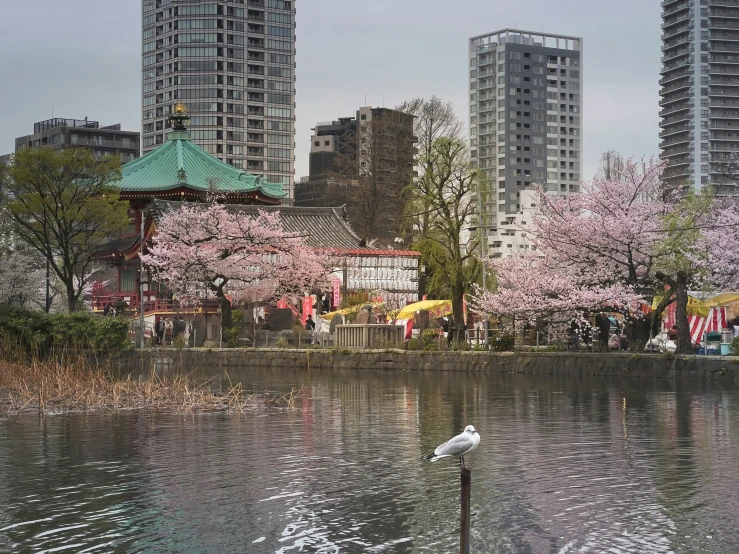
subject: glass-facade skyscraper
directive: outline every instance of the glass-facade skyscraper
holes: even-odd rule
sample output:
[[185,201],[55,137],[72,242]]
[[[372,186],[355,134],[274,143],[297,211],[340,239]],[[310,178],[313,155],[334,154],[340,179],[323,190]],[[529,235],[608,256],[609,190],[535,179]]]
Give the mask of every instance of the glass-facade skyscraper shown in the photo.
[[228,163],[274,182],[282,182],[292,197],[294,178],[295,58],[296,1],[287,0],[142,0],[142,150],[144,155],[168,139],[167,119],[173,106],[181,102],[191,115],[190,138],[206,151]]

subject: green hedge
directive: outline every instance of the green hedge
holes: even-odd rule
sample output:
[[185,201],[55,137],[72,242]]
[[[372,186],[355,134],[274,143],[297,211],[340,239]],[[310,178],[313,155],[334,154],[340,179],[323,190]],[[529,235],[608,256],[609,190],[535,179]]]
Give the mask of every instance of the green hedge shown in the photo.
[[20,346],[29,353],[36,352],[44,356],[55,349],[66,348],[79,348],[101,352],[117,352],[130,346],[129,335],[129,320],[125,318],[103,317],[83,313],[61,314],[47,314],[16,307],[0,306],[0,332],[6,339]]

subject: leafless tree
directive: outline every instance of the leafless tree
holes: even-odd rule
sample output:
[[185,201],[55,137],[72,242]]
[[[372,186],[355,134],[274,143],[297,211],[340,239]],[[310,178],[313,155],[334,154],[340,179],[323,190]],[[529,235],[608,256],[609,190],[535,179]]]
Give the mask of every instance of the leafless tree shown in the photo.
[[329,175],[326,193],[335,197],[348,196],[347,208],[348,218],[355,231],[365,240],[377,239],[385,243],[391,243],[400,233],[399,227],[404,201],[403,194],[412,176],[414,155],[413,118],[406,113],[393,110],[383,110],[370,119],[357,121],[357,131],[344,136],[336,163],[336,170]]
[[598,170],[599,175],[603,178],[609,180],[620,180],[623,176],[626,166],[625,161],[620,153],[614,150],[608,150],[601,155]]
[[[463,123],[457,117],[451,102],[445,102],[437,96],[433,96],[429,99],[416,98],[399,105],[396,109],[414,116],[414,133],[416,140],[417,155],[416,160],[416,174],[412,185],[416,193],[420,186],[430,191],[431,186],[428,180],[433,171],[431,162],[435,142],[440,138],[446,138],[452,140],[460,139],[463,129]],[[427,236],[431,227],[431,206],[422,206],[405,204],[404,209],[403,225],[407,236],[413,238],[408,242],[414,242]],[[417,201],[423,202],[424,196],[415,195]]]
[[456,117],[452,103],[448,101],[446,102],[436,96],[433,96],[429,99],[417,98],[404,102],[395,109],[414,116],[414,133],[417,140],[416,144],[419,154],[419,159],[429,159],[435,140],[442,137],[452,139],[457,139],[461,137],[463,126],[463,122]]

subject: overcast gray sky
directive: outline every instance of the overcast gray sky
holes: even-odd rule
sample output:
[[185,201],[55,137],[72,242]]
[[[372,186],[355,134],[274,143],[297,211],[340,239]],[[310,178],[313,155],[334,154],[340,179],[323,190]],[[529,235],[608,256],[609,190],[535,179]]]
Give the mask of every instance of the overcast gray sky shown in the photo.
[[[296,177],[307,175],[310,130],[315,123],[353,114],[358,106],[367,105],[392,107],[408,98],[434,95],[453,101],[460,117],[467,122],[467,38],[506,27],[584,37],[584,88],[583,107],[585,178],[593,175],[601,152],[612,147],[628,156],[656,155],[658,138],[658,84],[660,64],[660,8],[658,0],[513,0],[297,0],[297,80]],[[98,119],[102,124],[122,123],[125,129],[140,130],[141,0],[7,0],[0,23],[0,154],[12,152],[15,137],[31,133],[33,122],[55,117]]]

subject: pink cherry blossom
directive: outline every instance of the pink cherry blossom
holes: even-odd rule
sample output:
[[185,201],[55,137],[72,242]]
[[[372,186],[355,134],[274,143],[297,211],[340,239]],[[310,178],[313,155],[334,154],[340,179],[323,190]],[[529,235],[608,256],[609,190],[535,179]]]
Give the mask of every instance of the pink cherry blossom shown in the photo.
[[185,301],[203,297],[207,289],[220,298],[231,297],[234,302],[269,302],[288,294],[300,294],[324,282],[328,272],[328,257],[307,246],[305,238],[284,230],[279,212],[259,211],[257,215],[244,214],[216,203],[207,205],[187,204],[162,215],[149,253],[142,258],[155,279],[163,281]]
[[687,330],[687,285],[719,290],[739,286],[739,203],[734,199],[683,202],[679,190],[665,190],[661,180],[664,164],[654,161],[637,161],[629,160],[620,174],[612,179],[597,177],[590,183],[582,183],[582,192],[564,196],[548,193],[539,186],[536,194],[539,213],[524,230],[536,249],[526,255],[507,259],[492,259],[485,262],[494,270],[498,281],[498,291],[479,293],[476,301],[478,308],[488,313],[530,319],[538,317],[571,316],[608,307],[624,311],[633,310],[641,298],[650,301],[655,294],[664,295],[666,283],[672,287],[666,294],[666,301],[678,300],[678,329]]

